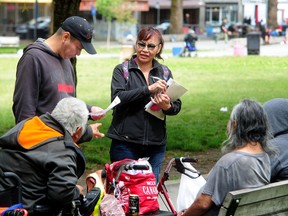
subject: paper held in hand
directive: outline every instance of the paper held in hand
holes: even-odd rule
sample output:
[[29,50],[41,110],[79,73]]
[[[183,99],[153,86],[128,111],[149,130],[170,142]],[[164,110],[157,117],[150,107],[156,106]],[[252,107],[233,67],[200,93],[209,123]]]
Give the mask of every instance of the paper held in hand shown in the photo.
[[[188,90],[184,87],[171,78],[167,81],[167,85],[168,87],[166,93],[170,98],[171,100],[171,102],[173,102],[180,98],[183,94],[185,94]],[[166,119],[165,118],[165,115],[161,109],[157,111],[152,110],[151,108],[153,104],[153,103],[151,100],[149,103],[145,105],[145,111],[146,111],[151,114],[162,120]]]
[[97,112],[93,112],[89,113],[91,115],[98,116],[106,114],[108,111],[112,109],[122,101],[120,99],[117,95],[115,98],[109,106],[105,109],[101,111]]

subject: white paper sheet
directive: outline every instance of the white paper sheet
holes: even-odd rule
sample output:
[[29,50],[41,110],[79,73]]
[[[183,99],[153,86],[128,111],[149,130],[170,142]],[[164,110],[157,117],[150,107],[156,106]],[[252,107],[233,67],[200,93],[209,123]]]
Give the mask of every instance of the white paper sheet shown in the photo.
[[89,113],[90,115],[97,116],[103,115],[107,113],[108,111],[112,109],[121,102],[120,98],[117,96],[107,108],[101,111],[97,112],[93,112]]

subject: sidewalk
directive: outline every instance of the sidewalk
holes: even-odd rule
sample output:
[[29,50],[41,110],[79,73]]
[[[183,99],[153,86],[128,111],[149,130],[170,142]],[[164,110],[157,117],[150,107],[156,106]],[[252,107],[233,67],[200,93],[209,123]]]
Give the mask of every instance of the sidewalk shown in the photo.
[[[199,38],[200,39],[196,42],[196,46],[198,50],[197,57],[212,57],[231,56],[235,56],[235,46],[242,48],[242,55],[247,57],[247,38],[242,38],[232,39],[227,43],[224,42],[224,40],[221,40],[216,43],[213,39]],[[272,37],[270,45],[263,45],[261,40],[260,43],[260,56],[288,56],[288,44],[281,44],[283,37]],[[182,47],[184,42],[168,42],[164,45],[166,49],[171,49],[174,47]]]
[[[227,43],[224,42],[224,40],[220,40],[216,43],[212,38],[203,37],[199,37],[199,39],[196,43],[197,50],[197,57],[212,57],[231,56],[235,56],[235,46],[242,47],[242,56],[247,56],[247,38],[242,38],[232,39]],[[264,45],[260,39],[260,52],[259,56],[288,56],[288,44],[281,44],[283,37],[272,37],[270,45]],[[172,49],[178,47],[183,47],[184,42],[180,41],[170,42],[165,41],[164,46],[164,50],[171,50],[171,53],[167,54],[164,52],[163,56],[169,57],[173,57],[172,53]],[[110,54],[97,53],[94,57],[99,58],[120,57],[120,53]],[[107,42],[94,42],[97,51],[97,47],[105,47]],[[122,45],[116,42],[111,42],[111,47],[121,47]],[[83,54],[79,57],[86,57],[88,56]],[[93,58],[94,56],[89,55]]]
[[[247,38],[242,38],[232,39],[227,43],[224,42],[224,40],[221,40],[216,43],[212,38],[203,37],[199,37],[199,39],[196,43],[197,50],[197,57],[212,57],[231,56],[235,56],[235,46],[238,46],[241,50],[240,56],[247,56]],[[259,56],[288,56],[288,44],[282,44],[283,37],[273,37],[271,40],[271,44],[267,45],[263,45],[261,40],[260,43],[260,52]],[[81,55],[77,58],[109,58],[113,57],[120,58],[121,53],[101,53],[99,52],[95,55],[89,55],[83,50]],[[165,42],[164,46],[164,50],[171,50],[171,53],[164,52],[163,56],[169,57],[173,57],[172,52],[172,48],[183,47],[183,42],[178,41],[174,42]],[[16,58],[20,58],[22,54],[22,50],[19,50],[17,54],[0,54],[0,58],[10,58],[14,57]],[[99,42],[95,41],[94,45],[96,49],[100,47],[106,47],[106,42],[103,41]],[[123,46],[117,42],[111,42],[110,45],[112,47],[119,47]],[[238,52],[239,55],[239,49]]]

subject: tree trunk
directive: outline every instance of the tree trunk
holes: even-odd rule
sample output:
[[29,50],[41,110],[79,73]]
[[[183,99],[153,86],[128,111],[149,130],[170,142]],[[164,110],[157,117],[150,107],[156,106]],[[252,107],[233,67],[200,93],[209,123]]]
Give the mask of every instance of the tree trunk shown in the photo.
[[106,43],[107,48],[110,48],[111,32],[111,28],[112,22],[111,20],[107,20],[108,29],[107,30],[107,45]]
[[170,24],[169,33],[172,34],[180,34],[182,33],[183,21],[183,0],[172,0],[171,3],[171,9],[170,20]]
[[267,28],[271,28],[273,30],[278,28],[277,17],[277,7],[278,1],[276,0],[268,0],[268,15]]
[[[53,0],[51,10],[52,18],[51,16],[52,22],[52,27],[51,29],[53,33],[60,27],[62,22],[67,18],[74,15],[78,15],[79,9],[80,4],[81,0]],[[77,85],[77,78],[76,63],[77,61],[76,56],[75,58],[71,58],[70,60],[73,66],[75,74],[75,80],[76,78],[75,85]]]

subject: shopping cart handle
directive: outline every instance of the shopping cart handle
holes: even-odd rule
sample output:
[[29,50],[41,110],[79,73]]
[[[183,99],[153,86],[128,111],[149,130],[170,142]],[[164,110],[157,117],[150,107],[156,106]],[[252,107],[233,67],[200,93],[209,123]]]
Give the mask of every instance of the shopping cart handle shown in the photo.
[[196,158],[183,157],[181,158],[175,158],[176,163],[181,161],[182,158],[182,162],[197,163],[198,163],[198,159]]
[[124,170],[127,170],[125,171],[130,170],[149,170],[149,166],[148,165],[140,164],[142,165],[136,164],[128,164],[124,166]]
[[[191,163],[195,162],[196,164],[198,161],[198,159],[192,158],[187,158],[184,157],[180,158],[175,158],[175,162],[174,166],[177,170],[179,172],[183,174],[188,175],[185,172],[185,170],[189,170],[190,172],[198,174],[198,176],[196,178],[200,176],[200,173],[197,171],[191,170],[185,167],[184,167],[183,163],[185,162],[186,164],[187,162]],[[192,178],[194,178],[189,175],[188,176]],[[182,163],[181,161],[182,159]]]

